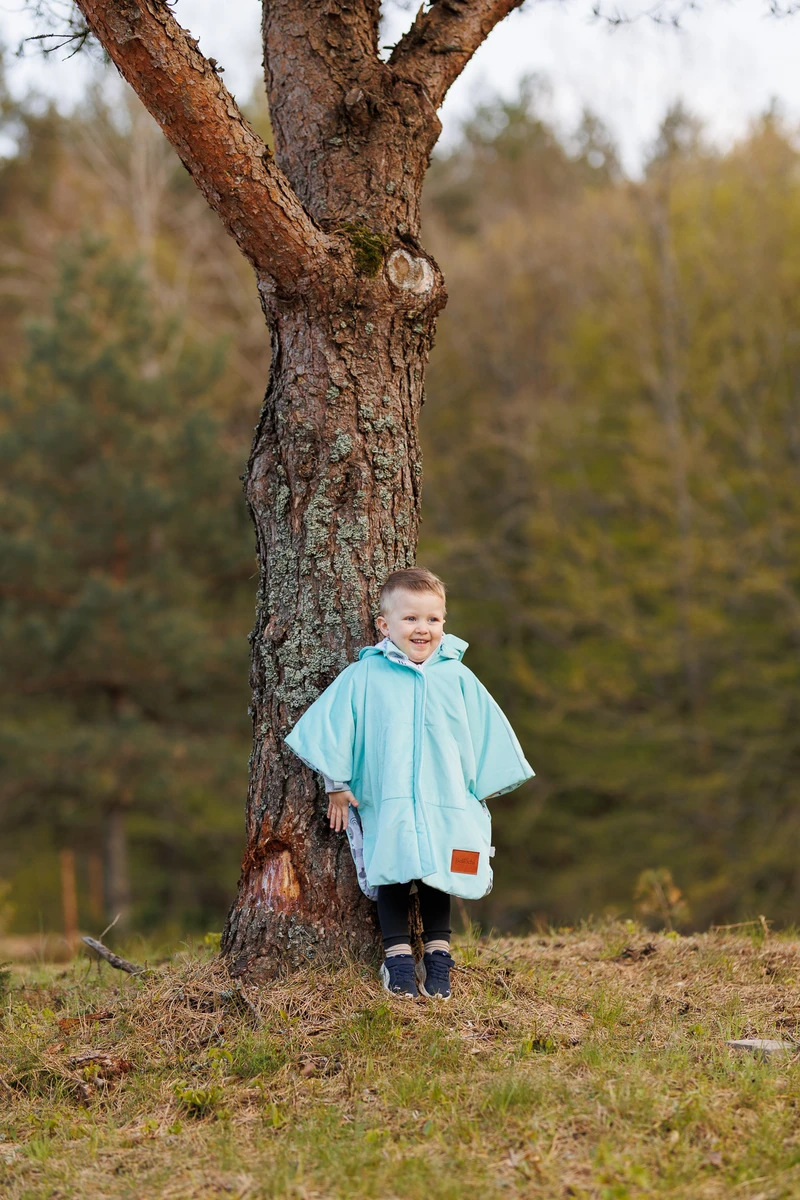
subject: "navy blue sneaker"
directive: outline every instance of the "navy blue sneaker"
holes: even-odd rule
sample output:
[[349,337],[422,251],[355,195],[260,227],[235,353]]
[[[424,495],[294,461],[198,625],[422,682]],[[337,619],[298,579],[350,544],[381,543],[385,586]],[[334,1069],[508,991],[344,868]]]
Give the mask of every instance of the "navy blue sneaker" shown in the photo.
[[380,976],[384,989],[403,998],[418,998],[418,993],[415,977],[415,961],[412,954],[398,954],[387,957],[380,969]]
[[450,971],[455,965],[454,960],[447,951],[436,950],[424,954],[422,962],[418,965],[418,971],[420,978],[420,989],[423,995],[429,998],[448,1001],[451,997],[450,978]]

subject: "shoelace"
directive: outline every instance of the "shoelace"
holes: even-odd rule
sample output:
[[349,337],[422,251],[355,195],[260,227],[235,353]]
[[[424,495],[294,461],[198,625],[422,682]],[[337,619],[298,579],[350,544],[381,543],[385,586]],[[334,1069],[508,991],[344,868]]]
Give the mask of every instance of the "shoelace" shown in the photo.
[[405,985],[410,985],[416,989],[415,968],[413,957],[410,962],[403,961],[398,963],[397,959],[401,956],[393,956],[386,960],[391,990],[406,990]]
[[451,968],[455,966],[455,961],[450,955],[440,951],[436,951],[426,957],[426,978],[425,983],[426,991],[439,990],[439,986],[446,991],[449,987],[450,980],[449,973]]

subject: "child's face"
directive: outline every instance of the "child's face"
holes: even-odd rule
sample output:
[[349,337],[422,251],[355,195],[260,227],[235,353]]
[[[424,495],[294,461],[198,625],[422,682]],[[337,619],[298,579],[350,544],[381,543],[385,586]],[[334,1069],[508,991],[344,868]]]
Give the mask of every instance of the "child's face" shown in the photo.
[[401,588],[390,597],[390,610],[378,616],[376,623],[381,633],[386,636],[414,662],[421,663],[433,654],[441,642],[445,617],[443,600],[433,592],[413,592]]

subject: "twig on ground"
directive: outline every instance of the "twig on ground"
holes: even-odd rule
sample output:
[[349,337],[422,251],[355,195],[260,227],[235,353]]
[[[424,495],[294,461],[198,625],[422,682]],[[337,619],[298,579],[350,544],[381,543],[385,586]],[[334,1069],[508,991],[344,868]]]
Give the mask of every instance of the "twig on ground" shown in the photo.
[[764,915],[760,915],[756,918],[741,922],[723,925],[711,925],[709,931],[712,933],[743,928],[756,925],[761,925],[766,938],[769,934],[769,926],[772,922],[764,917]]
[[146,969],[130,962],[113,953],[101,942],[89,936],[83,936],[81,940],[97,953],[100,957],[104,959],[113,967],[132,975],[140,975],[145,973]]
[[120,918],[123,913],[119,912],[112,921],[102,932],[99,939],[102,943],[102,938],[116,925]]

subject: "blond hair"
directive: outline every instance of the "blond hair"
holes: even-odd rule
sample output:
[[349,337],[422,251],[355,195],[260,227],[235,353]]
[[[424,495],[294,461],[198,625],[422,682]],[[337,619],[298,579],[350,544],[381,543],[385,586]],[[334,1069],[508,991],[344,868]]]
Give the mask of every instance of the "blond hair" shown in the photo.
[[387,577],[379,593],[379,610],[384,616],[391,605],[391,600],[395,593],[401,590],[419,593],[433,593],[440,597],[446,607],[446,589],[443,581],[429,570],[419,567],[414,567],[394,571]]

